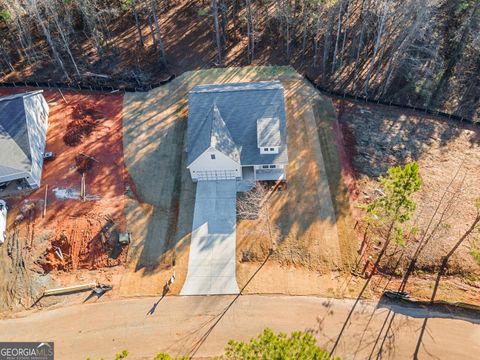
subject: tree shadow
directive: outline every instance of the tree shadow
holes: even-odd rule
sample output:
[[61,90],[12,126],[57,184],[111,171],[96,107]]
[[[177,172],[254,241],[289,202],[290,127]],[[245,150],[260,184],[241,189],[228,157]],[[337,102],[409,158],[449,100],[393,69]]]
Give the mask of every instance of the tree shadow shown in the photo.
[[170,285],[169,282],[166,282],[162,290],[162,294],[160,298],[155,302],[149,310],[146,315],[153,315],[155,312],[159,304],[168,293],[170,289]]

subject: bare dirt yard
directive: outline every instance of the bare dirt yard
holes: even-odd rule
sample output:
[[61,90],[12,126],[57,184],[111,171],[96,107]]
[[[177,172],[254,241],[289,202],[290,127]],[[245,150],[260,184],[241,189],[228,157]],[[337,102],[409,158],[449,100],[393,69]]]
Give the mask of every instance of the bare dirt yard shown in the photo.
[[[437,118],[416,112],[400,111],[394,108],[340,100],[334,101],[338,115],[340,127],[338,132],[344,145],[342,152],[342,164],[346,181],[349,185],[352,204],[362,204],[377,196],[378,177],[385,174],[389,167],[413,161],[418,161],[423,186],[415,197],[417,208],[412,218],[411,226],[417,229],[404,247],[391,247],[392,255],[382,264],[382,271],[390,281],[390,289],[398,288],[400,279],[413,255],[420,239],[424,236],[429,240],[418,258],[414,278],[407,285],[407,291],[422,299],[427,299],[431,296],[435,277],[443,258],[470,226],[476,215],[475,200],[480,197],[480,189],[477,185],[480,179],[480,128],[475,125]],[[449,261],[445,279],[440,284],[436,299],[479,303],[480,283],[480,264],[475,262],[470,252],[475,245],[475,233],[462,244]],[[378,249],[375,239],[366,238],[366,256],[375,254]],[[354,210],[355,218],[361,221],[361,211]],[[363,238],[363,230],[358,233]]]
[[[39,297],[45,287],[83,281],[90,279],[109,282],[109,272],[101,269],[117,267],[126,261],[128,247],[119,247],[117,242],[118,232],[126,231],[124,209],[126,201],[125,190],[128,185],[128,175],[125,170],[123,158],[122,129],[122,94],[100,94],[71,92],[45,91],[44,94],[49,104],[50,110],[46,150],[54,152],[55,159],[44,163],[41,188],[29,193],[22,192],[6,198],[9,206],[8,240],[0,250],[2,311],[19,304],[29,307]],[[83,176],[85,180],[85,199],[79,195]],[[2,89],[1,94],[12,93],[11,89]],[[45,195],[47,199],[46,210],[44,215]],[[26,89],[13,89],[18,92]]]
[[[127,207],[127,224],[136,236],[129,257],[129,266],[132,271],[126,273],[121,280],[120,291],[122,295],[158,295],[166,281],[175,271],[176,279],[170,291],[175,294],[179,292],[186,276],[189,242],[195,197],[195,187],[185,166],[185,142],[188,90],[200,84],[280,79],[286,90],[288,139],[290,164],[287,170],[288,185],[285,190],[273,193],[268,202],[270,226],[274,229],[276,249],[264,264],[271,247],[271,238],[265,230],[264,219],[238,221],[237,227],[237,280],[241,288],[249,283],[243,292],[264,293],[320,294],[340,295],[340,289],[345,283],[342,273],[350,268],[353,262],[356,243],[346,189],[341,181],[340,166],[333,130],[335,113],[331,102],[321,96],[290,67],[246,67],[187,72],[164,87],[146,93],[126,94],[124,100],[124,147],[126,164],[134,182],[140,203],[131,200]],[[350,283],[350,291],[354,293],[355,281]],[[248,253],[248,261],[244,260],[244,252]]]

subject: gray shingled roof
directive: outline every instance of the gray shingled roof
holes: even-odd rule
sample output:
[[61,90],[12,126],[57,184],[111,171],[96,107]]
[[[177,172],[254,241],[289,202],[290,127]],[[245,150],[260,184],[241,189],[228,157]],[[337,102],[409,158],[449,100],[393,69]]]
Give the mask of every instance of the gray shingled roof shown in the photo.
[[22,171],[29,171],[31,164],[31,158],[30,147],[27,130],[25,110],[22,96],[9,96],[4,98],[0,98],[0,164],[2,172],[13,171],[17,172]]
[[239,149],[233,139],[219,111],[218,107],[215,104],[212,111],[213,115],[211,135],[210,146],[214,148],[228,156],[234,160],[238,162],[240,161],[240,153]]
[[[271,82],[239,83],[204,85],[194,87],[189,94],[189,112],[187,138],[188,143],[187,147],[188,155],[187,160],[188,166],[211,145],[214,131],[216,148],[232,158],[239,152],[241,165],[280,164],[288,164],[286,141],[286,125],[284,95],[284,90],[279,81]],[[280,145],[278,154],[260,154],[257,143],[257,120],[263,118],[278,118]]]
[[24,97],[36,94],[38,92],[33,92],[0,97],[0,177],[25,172],[31,171],[32,167],[32,146],[29,139],[29,130],[24,101]]

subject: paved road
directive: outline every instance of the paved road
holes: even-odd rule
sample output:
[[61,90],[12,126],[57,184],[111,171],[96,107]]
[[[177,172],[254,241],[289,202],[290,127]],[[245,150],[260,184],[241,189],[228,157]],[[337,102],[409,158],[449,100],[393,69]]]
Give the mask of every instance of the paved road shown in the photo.
[[196,197],[192,230],[187,279],[181,291],[181,295],[238,294],[239,290],[236,280],[235,269],[236,223],[236,181],[232,180],[222,181],[201,181],[197,183]]
[[[128,348],[131,359],[152,359],[153,355],[161,351],[168,351],[171,355],[193,354],[197,357],[208,357],[220,354],[228,340],[233,338],[247,340],[259,333],[267,326],[277,331],[312,330],[321,345],[330,350],[354,301],[307,297],[250,295],[238,297],[232,305],[235,296],[221,296],[165,297],[159,303],[157,298],[139,298],[124,300],[105,301],[101,298],[97,303],[76,305],[33,313],[21,318],[0,321],[0,341],[55,341],[56,359],[85,359],[88,355],[93,359],[113,359],[115,352]],[[477,359],[480,352],[480,325],[458,320],[431,318],[428,323],[419,354],[419,359]],[[342,359],[368,359],[382,326],[386,329],[390,320],[384,323],[389,309],[376,309],[374,303],[362,302],[356,309],[351,322],[342,336],[337,353]],[[396,314],[389,335],[385,337],[385,330],[381,333],[371,358],[375,359],[382,340],[386,339],[380,359],[412,359],[423,319]]]

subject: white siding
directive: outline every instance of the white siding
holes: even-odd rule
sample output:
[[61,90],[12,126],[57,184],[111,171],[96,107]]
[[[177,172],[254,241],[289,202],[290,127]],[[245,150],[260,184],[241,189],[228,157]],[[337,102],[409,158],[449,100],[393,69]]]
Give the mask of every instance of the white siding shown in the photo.
[[278,154],[279,150],[279,147],[260,147],[260,154]]
[[46,136],[48,124],[48,117],[49,109],[46,101],[42,94],[33,95],[24,97],[25,108],[27,125],[29,129],[28,133],[31,150],[32,160],[32,167],[29,176],[25,177],[25,178],[31,187],[35,188],[40,186],[43,164],[43,156],[45,151],[46,141]]
[[[202,172],[210,172],[211,175],[218,171],[219,176],[231,178],[241,178],[241,165],[222,153],[213,148],[209,148],[202,154],[188,167],[190,171],[192,179],[196,182],[201,176]],[[211,158],[212,153],[215,157],[215,159]]]
[[6,235],[7,214],[7,212],[6,203],[2,200],[0,200],[0,244],[4,243],[6,239],[5,235]]

